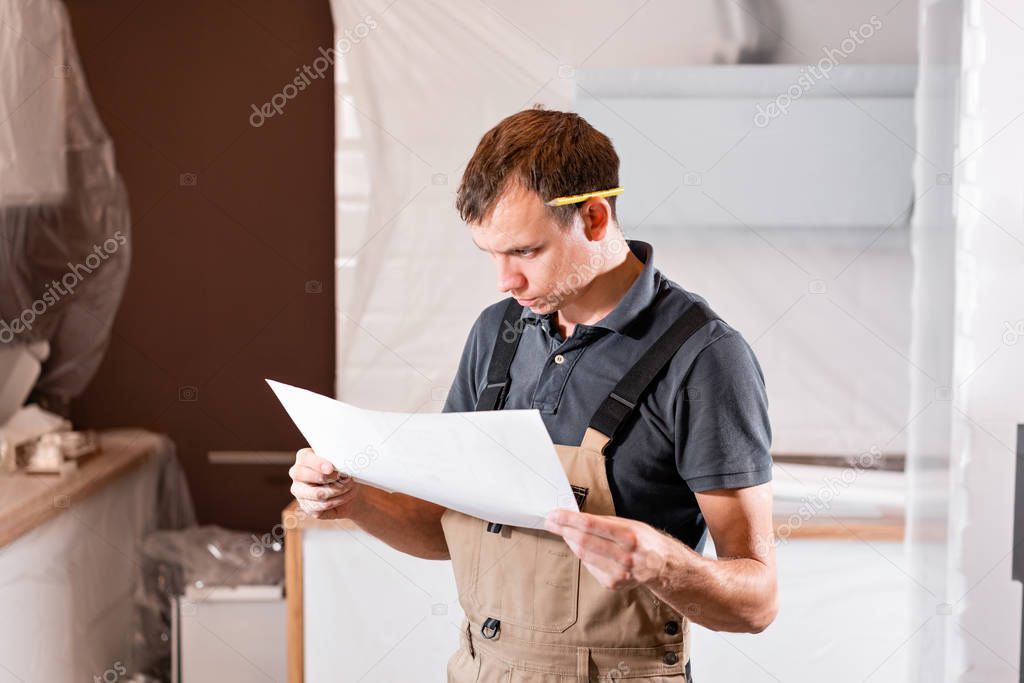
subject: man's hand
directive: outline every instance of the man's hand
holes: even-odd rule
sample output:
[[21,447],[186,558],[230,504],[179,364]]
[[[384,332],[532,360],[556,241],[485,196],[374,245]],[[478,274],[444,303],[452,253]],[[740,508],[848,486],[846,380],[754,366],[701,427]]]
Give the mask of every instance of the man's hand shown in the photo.
[[753,633],[763,631],[774,619],[779,610],[772,520],[772,496],[770,483],[745,488],[708,491],[697,493],[697,499],[716,547],[717,559],[702,557],[680,541],[642,522],[613,516],[603,516],[565,510],[553,510],[547,517],[545,529],[561,536],[599,582],[608,588],[619,589],[642,584],[679,613],[712,630]]
[[330,462],[317,456],[311,448],[305,448],[297,451],[295,464],[289,469],[289,475],[293,481],[290,491],[303,510],[315,518],[328,520],[349,518],[358,499],[361,486],[349,476],[339,473]]
[[595,578],[607,588],[620,589],[653,582],[665,569],[671,539],[647,524],[634,520],[612,516],[605,516],[559,509],[548,514],[545,525],[547,530],[562,537]]
[[295,463],[288,472],[293,481],[291,491],[302,509],[314,518],[327,520],[340,519],[351,519],[363,530],[402,552],[421,558],[444,560],[450,559],[441,521],[445,508],[432,503],[399,493],[390,493],[356,481],[351,476],[338,473],[330,462],[317,456],[311,448],[297,451]]

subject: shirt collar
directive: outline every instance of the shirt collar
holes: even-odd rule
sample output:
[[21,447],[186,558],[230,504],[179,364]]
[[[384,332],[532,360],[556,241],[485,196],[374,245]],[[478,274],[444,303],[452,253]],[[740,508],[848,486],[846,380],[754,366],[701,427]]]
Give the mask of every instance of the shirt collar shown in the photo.
[[[590,326],[602,328],[619,333],[641,313],[653,303],[657,293],[659,275],[653,264],[653,247],[648,243],[637,240],[627,240],[627,244],[634,255],[644,264],[642,271],[613,310],[604,318]],[[543,315],[537,314],[525,306],[520,317],[526,322],[535,323],[545,319],[549,327],[554,324],[554,313]]]

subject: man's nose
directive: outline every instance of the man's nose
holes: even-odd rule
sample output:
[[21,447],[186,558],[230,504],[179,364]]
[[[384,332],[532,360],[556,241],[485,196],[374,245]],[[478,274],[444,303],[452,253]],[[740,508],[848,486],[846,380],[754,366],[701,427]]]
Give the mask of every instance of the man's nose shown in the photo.
[[498,275],[498,288],[500,292],[522,291],[525,279],[517,268],[513,267],[507,258],[499,258],[497,263]]

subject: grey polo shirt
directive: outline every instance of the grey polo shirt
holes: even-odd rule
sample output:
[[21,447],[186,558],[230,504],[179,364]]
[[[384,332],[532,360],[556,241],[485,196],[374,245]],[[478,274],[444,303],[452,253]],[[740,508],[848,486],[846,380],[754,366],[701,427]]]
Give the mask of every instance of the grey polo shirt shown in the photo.
[[[670,533],[698,551],[703,547],[706,524],[695,499],[694,492],[747,487],[771,480],[770,429],[764,378],[755,355],[741,334],[724,322],[716,319],[699,330],[685,343],[640,402],[633,417],[605,449],[607,471],[617,515],[642,521]],[[523,308],[523,335],[510,370],[511,383],[505,407],[511,409],[538,409],[554,443],[577,446],[598,406],[641,355],[699,297],[663,276],[653,265],[653,248],[646,243],[630,239],[629,246],[645,267],[616,307],[604,319],[592,325],[578,324],[569,339],[562,338],[553,315],[541,316]],[[472,411],[486,382],[486,373],[506,304],[504,300],[486,308],[478,317],[468,338],[443,411]]]

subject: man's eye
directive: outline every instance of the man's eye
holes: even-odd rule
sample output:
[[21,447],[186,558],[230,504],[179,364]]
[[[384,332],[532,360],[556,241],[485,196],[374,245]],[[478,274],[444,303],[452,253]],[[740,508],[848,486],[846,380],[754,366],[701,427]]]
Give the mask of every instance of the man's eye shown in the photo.
[[517,256],[523,257],[532,255],[537,250],[530,248],[526,249],[519,249],[514,252]]

